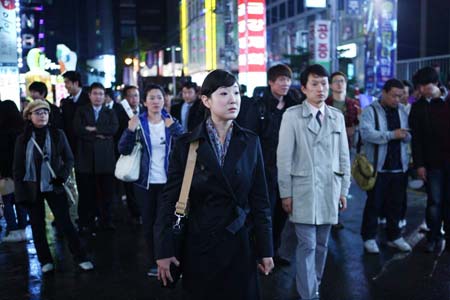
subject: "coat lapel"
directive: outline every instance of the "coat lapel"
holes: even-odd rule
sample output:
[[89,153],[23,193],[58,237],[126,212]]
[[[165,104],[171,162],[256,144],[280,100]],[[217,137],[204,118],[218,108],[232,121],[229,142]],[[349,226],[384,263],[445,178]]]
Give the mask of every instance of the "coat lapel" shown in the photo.
[[317,121],[316,120],[313,116],[311,111],[309,107],[306,103],[303,103],[302,106],[303,106],[302,115],[305,118],[309,118],[309,119],[307,126],[308,130],[315,134],[316,135],[318,135],[321,128]]
[[336,117],[330,109],[329,110],[327,106],[325,106],[325,115],[323,121],[322,127],[321,127],[318,135],[317,136],[315,141],[318,142],[322,140],[324,138],[330,135],[333,130],[333,127],[334,121],[333,121]]
[[225,174],[226,174],[228,178],[232,178],[233,171],[237,163],[241,158],[246,148],[246,141],[244,138],[240,128],[234,122],[233,134],[226,155],[223,170]]

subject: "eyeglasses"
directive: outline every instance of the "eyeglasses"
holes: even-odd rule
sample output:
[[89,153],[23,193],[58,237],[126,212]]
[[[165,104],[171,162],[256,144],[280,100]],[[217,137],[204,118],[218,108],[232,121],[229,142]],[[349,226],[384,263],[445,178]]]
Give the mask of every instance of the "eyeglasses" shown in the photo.
[[38,110],[31,113],[36,116],[40,116],[44,115],[45,116],[49,114],[50,113],[46,110]]
[[336,80],[333,80],[332,83],[338,83],[342,84],[345,83],[345,80],[342,79],[338,80],[340,79]]

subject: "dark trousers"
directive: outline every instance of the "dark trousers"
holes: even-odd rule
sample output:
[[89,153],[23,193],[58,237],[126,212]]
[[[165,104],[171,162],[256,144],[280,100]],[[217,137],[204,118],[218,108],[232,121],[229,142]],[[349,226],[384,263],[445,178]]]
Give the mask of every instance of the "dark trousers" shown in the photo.
[[41,264],[52,263],[53,260],[50,251],[46,235],[45,208],[44,198],[46,200],[54,216],[58,228],[61,228],[62,232],[66,237],[68,241],[68,245],[70,250],[73,255],[76,262],[81,262],[86,260],[86,253],[81,244],[79,238],[70,218],[68,205],[66,197],[64,193],[47,192],[38,194],[36,202],[27,206],[32,230],[33,238],[38,258]]
[[129,212],[130,212],[131,217],[135,218],[139,218],[140,216],[140,211],[137,202],[134,192],[134,183],[127,182],[123,182],[123,184],[126,196],[126,200]]
[[146,242],[148,246],[148,254],[151,263],[151,267],[157,266],[154,255],[154,250],[153,229],[156,218],[156,214],[159,201],[160,201],[164,185],[165,184],[150,184],[149,189],[142,188],[134,184],[134,191],[138,205],[139,205],[142,218],[144,235]]
[[16,230],[21,230],[26,228],[27,222],[27,214],[26,209],[21,206],[16,204],[15,201],[14,194],[13,193],[3,196],[3,201],[5,206],[4,209],[4,216],[6,221],[7,227],[6,229],[8,232]]
[[446,233],[446,239],[450,240],[450,167],[450,163],[446,163],[441,169],[427,169],[427,180],[426,184],[427,196],[426,221],[430,230],[426,238],[430,241],[435,241],[442,238],[441,230],[442,222],[444,222],[444,229]]
[[272,183],[268,180],[268,190],[269,198],[271,206],[272,219],[273,233],[273,244],[275,251],[280,247],[281,239],[281,234],[285,225],[287,218],[287,214],[282,208],[278,185],[277,183]]
[[77,173],[77,179],[79,194],[78,212],[79,218],[79,223],[80,227],[92,227],[94,224],[96,214],[97,215],[101,224],[105,224],[110,223],[112,218],[111,213],[111,205],[114,193],[114,179],[113,175],[107,174],[95,174]]
[[387,222],[387,238],[392,241],[399,238],[401,234],[398,224],[401,216],[402,208],[406,190],[406,183],[407,177],[405,173],[378,173],[376,182],[374,187],[372,190],[367,192],[367,198],[364,210],[362,223],[361,234],[364,241],[376,238],[378,224],[377,219],[382,213],[383,207],[384,204]]

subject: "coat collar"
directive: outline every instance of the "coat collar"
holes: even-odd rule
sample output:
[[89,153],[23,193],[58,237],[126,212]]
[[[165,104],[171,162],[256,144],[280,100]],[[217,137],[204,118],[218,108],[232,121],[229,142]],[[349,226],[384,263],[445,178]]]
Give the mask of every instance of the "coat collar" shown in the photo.
[[331,109],[326,104],[324,107],[325,114],[322,126],[320,126],[316,120],[310,107],[304,102],[302,105],[302,114],[301,112],[303,118],[309,118],[308,124],[307,126],[309,130],[317,136],[315,141],[320,141],[324,137],[329,135],[333,129],[332,125],[337,117],[336,112]]
[[187,139],[187,143],[191,143],[192,141],[199,140],[199,147],[197,151],[198,155],[198,160],[211,168],[211,171],[224,179],[231,178],[235,166],[242,156],[246,148],[247,143],[246,132],[235,122],[233,122],[233,134],[227,152],[223,169],[220,166],[215,153],[212,148],[206,131],[205,122],[204,120],[199,126],[197,126]]

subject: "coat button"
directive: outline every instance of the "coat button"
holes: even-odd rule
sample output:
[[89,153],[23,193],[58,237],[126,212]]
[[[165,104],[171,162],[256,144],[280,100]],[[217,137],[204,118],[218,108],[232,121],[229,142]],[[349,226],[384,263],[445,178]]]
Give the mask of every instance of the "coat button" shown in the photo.
[[200,165],[200,170],[202,171],[206,170],[205,169],[204,165]]

